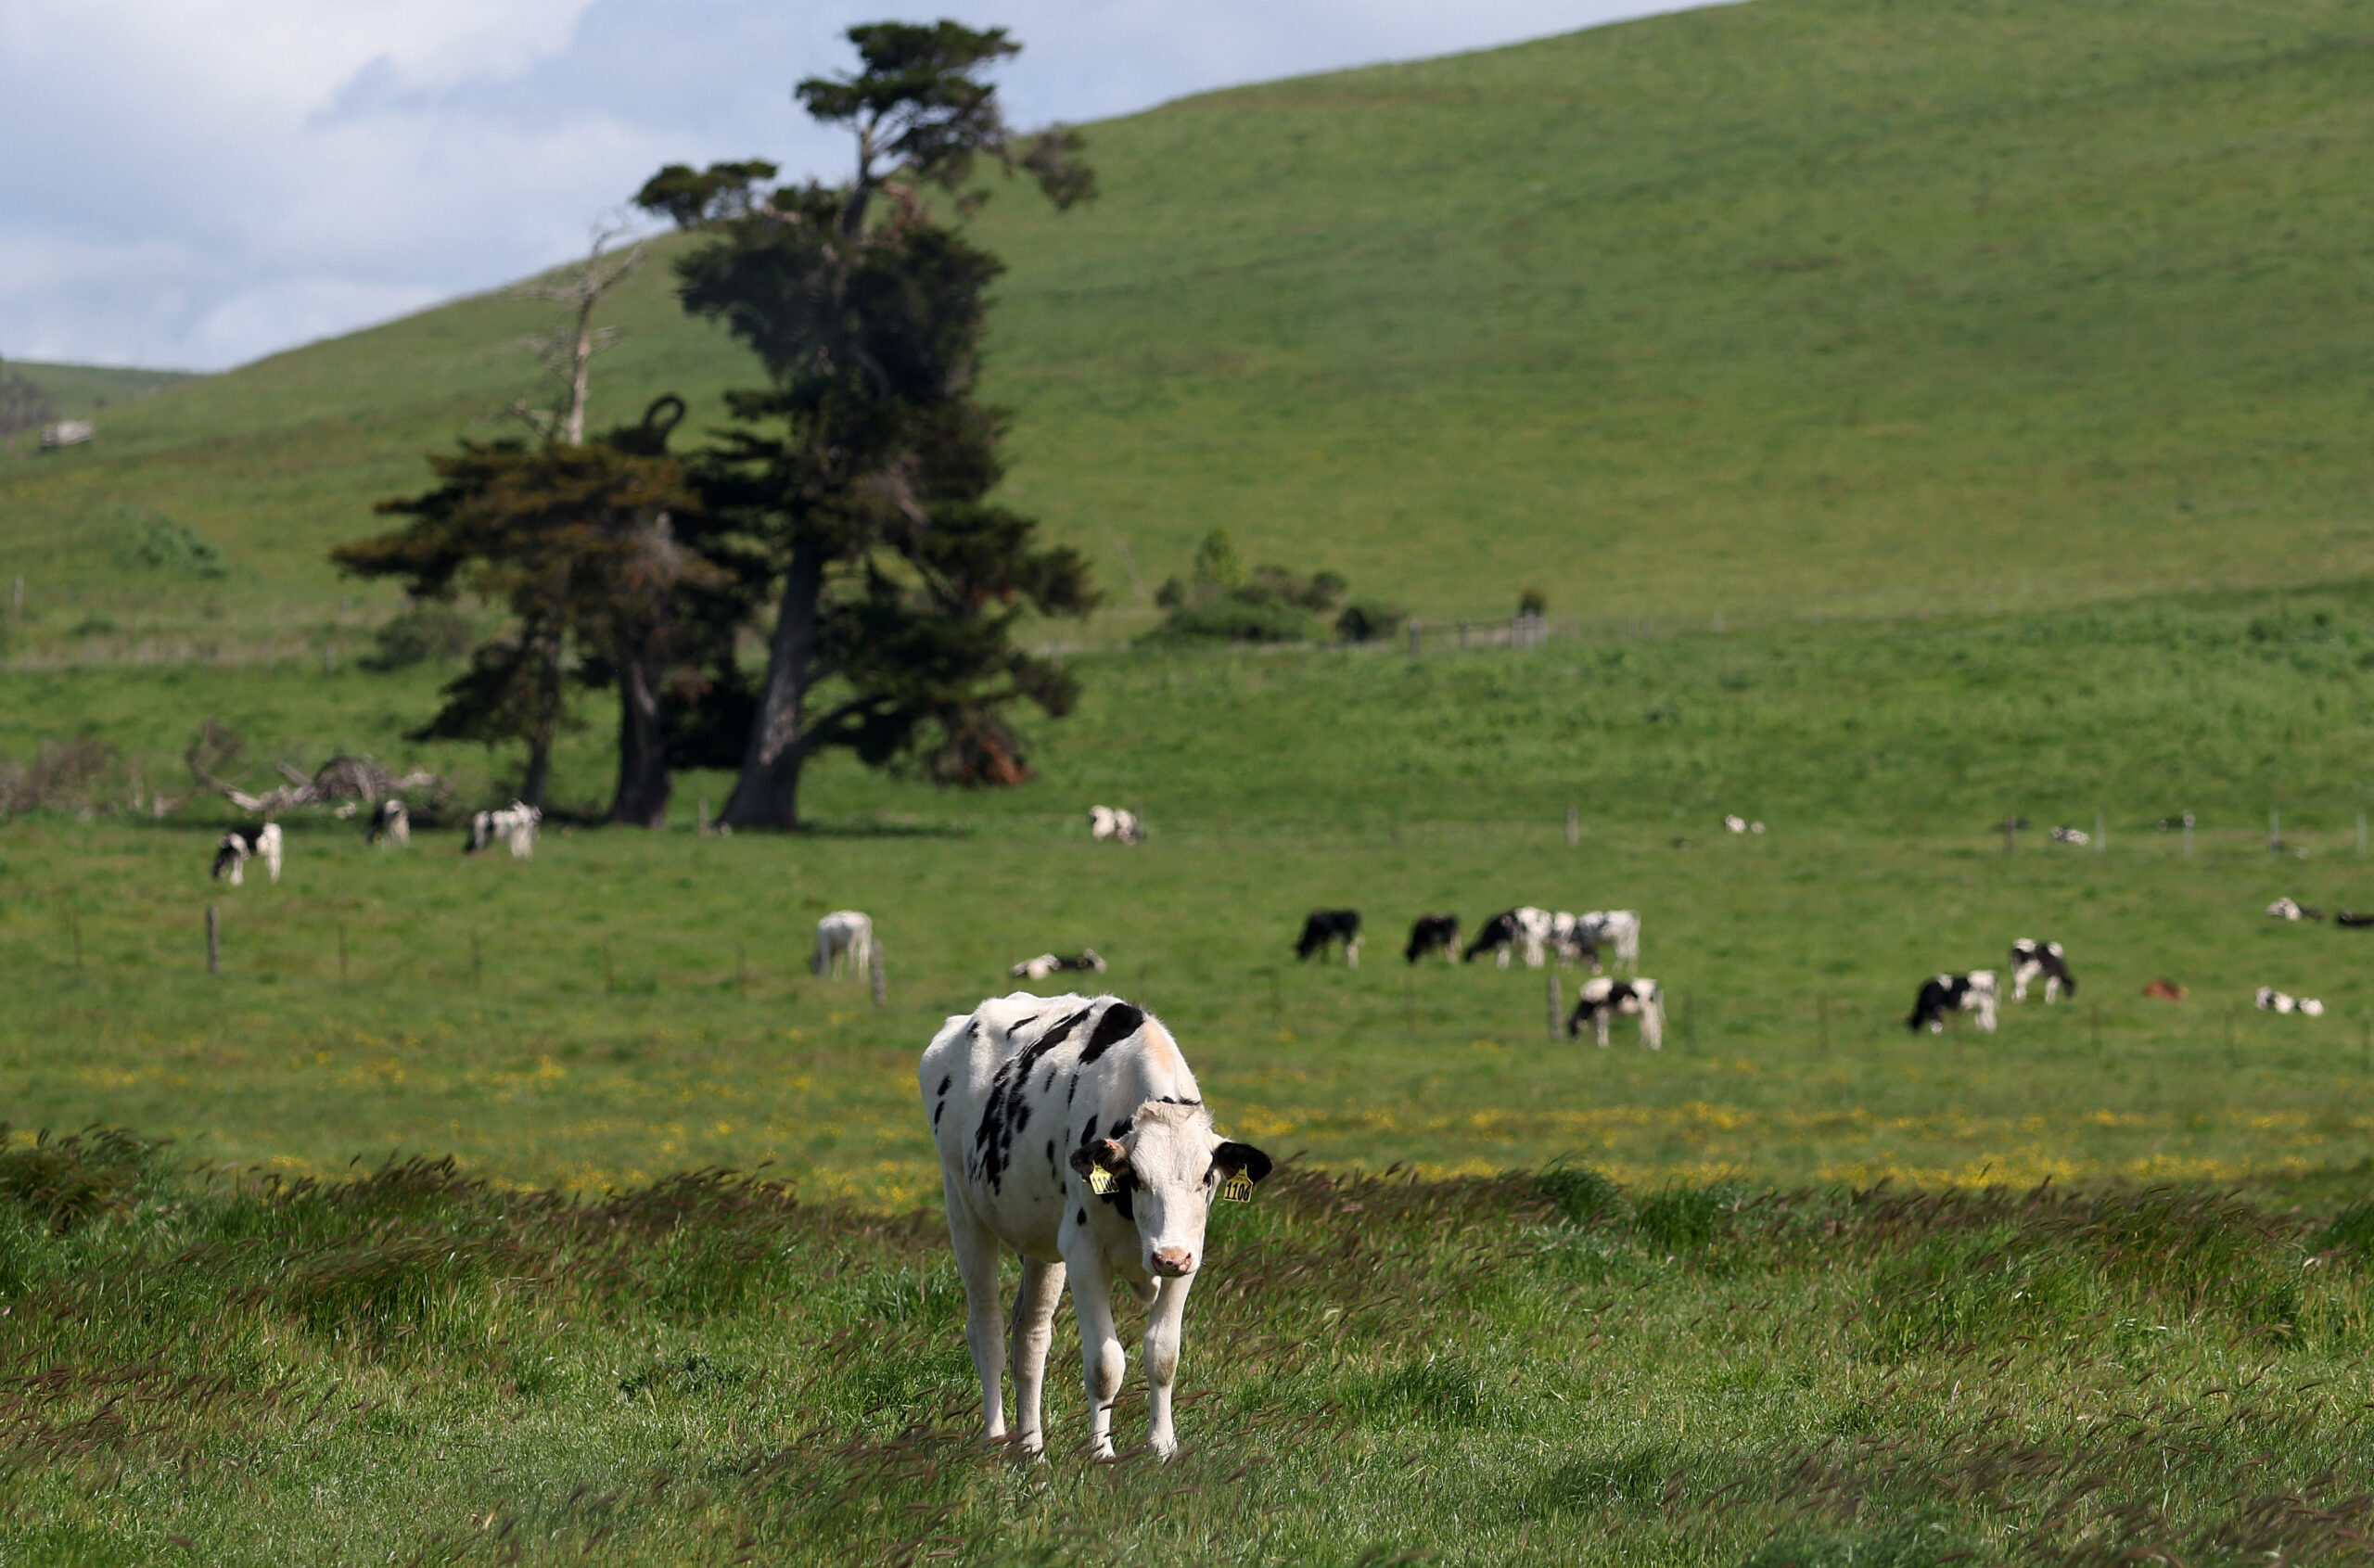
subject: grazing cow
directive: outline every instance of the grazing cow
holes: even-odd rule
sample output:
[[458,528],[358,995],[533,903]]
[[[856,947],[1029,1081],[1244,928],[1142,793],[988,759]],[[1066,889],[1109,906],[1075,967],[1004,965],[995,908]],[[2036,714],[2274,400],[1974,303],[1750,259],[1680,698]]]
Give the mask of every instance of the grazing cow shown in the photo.
[[1295,949],[1298,960],[1308,960],[1316,952],[1323,962],[1331,942],[1341,940],[1347,966],[1357,969],[1361,940],[1361,917],[1356,910],[1315,910],[1308,915]]
[[2259,1009],[2286,1014],[2295,1013],[2311,1017],[2321,1016],[2326,1009],[2320,1000],[2310,998],[2296,998],[2263,985],[2255,994],[2255,1006]]
[[2189,993],[2188,988],[2163,978],[2155,978],[2142,988],[2142,995],[2173,1003],[2182,1001]]
[[366,845],[375,845],[385,839],[399,847],[409,846],[409,819],[407,807],[402,799],[389,797],[380,801],[375,809],[366,833]]
[[235,886],[243,885],[245,861],[260,855],[265,861],[271,881],[276,884],[282,872],[283,831],[277,822],[266,822],[256,828],[234,828],[222,835],[210,874]]
[[1915,1031],[1926,1027],[1933,1033],[1943,1033],[1946,1014],[1952,1012],[1969,1012],[1976,1014],[1976,1026],[1982,1032],[1994,1033],[1997,1024],[1997,980],[1994,972],[1982,970],[1960,975],[1941,973],[1924,982],[1906,1026]]
[[2337,912],[2334,918],[2337,925],[2347,928],[2361,928],[2374,926],[2374,915],[2361,915],[2347,910],[2342,910]]
[[1463,963],[1487,951],[1495,952],[1497,968],[1508,969],[1512,947],[1521,952],[1527,968],[1542,968],[1548,945],[1552,938],[1558,918],[1550,911],[1530,906],[1523,906],[1494,917],[1484,925],[1461,957]]
[[1734,814],[1726,814],[1723,821],[1727,832],[1737,835],[1753,834],[1760,835],[1766,832],[1765,824],[1760,821],[1751,821]]
[[1456,956],[1459,945],[1459,921],[1454,913],[1421,915],[1413,924],[1405,951],[1406,962],[1413,965],[1429,953],[1440,950],[1447,963]]
[[851,976],[870,974],[876,959],[874,925],[869,916],[860,911],[844,910],[827,914],[817,923],[812,973],[821,977],[831,977],[845,964]]
[[2024,937],[2015,940],[2010,949],[2010,965],[2014,987],[2014,1002],[2024,1002],[2029,985],[2040,975],[2045,979],[2044,1001],[2049,1006],[2062,991],[2074,998],[2078,987],[2066,964],[2063,949],[2058,942],[2039,942]]
[[89,421],[67,420],[43,427],[39,438],[39,451],[52,452],[67,446],[87,443],[96,440],[96,426]]
[[1092,839],[1115,838],[1124,845],[1137,845],[1143,841],[1144,832],[1142,819],[1133,811],[1097,805],[1089,809]]
[[[1143,1348],[1153,1452],[1166,1460],[1177,1451],[1171,1404],[1187,1294],[1206,1255],[1206,1222],[1214,1197],[1247,1198],[1273,1164],[1259,1149],[1221,1138],[1177,1044],[1159,1022],[1120,998],[1015,994],[986,1001],[969,1016],[951,1016],[923,1055],[918,1078],[939,1156],[951,1240],[967,1297],[967,1340],[981,1385],[988,1437],[1005,1437],[1000,1352],[1011,1358],[1019,1446],[1034,1457],[1043,1452],[1041,1391],[1057,1297],[1068,1281],[1080,1332],[1093,1457],[1114,1457],[1111,1415],[1127,1370],[1111,1303],[1117,1282],[1149,1307]],[[1008,1248],[1023,1259],[1009,1338],[1001,1319],[999,1256]]]
[[483,810],[473,814],[465,853],[481,852],[498,836],[504,839],[514,859],[531,859],[534,835],[542,815],[541,809],[516,799],[500,810]]
[[2288,897],[2281,897],[2268,905],[2265,912],[2270,918],[2295,922],[2303,920],[2321,921],[2323,916],[2320,911],[2301,905]]
[[1010,969],[1010,976],[1036,983],[1056,973],[1071,971],[1103,973],[1107,967],[1105,961],[1091,949],[1083,948],[1078,955],[1066,957],[1048,952],[1015,964]]
[[1577,938],[1576,957],[1588,950],[1594,972],[1599,969],[1598,950],[1603,947],[1613,948],[1615,956],[1611,967],[1638,973],[1641,917],[1634,911],[1618,910],[1589,911],[1578,917],[1558,917],[1575,920]]
[[1635,976],[1625,980],[1602,975],[1582,983],[1576,1006],[1566,1023],[1567,1037],[1576,1038],[1587,1022],[1594,1026],[1598,1046],[1608,1046],[1609,1020],[1615,1015],[1638,1018],[1642,1046],[1653,1051],[1661,1050],[1664,1017],[1661,988],[1654,980]]
[[2086,831],[2074,828],[2056,826],[2049,830],[2049,836],[2053,841],[2082,847],[2090,843],[2091,835]]

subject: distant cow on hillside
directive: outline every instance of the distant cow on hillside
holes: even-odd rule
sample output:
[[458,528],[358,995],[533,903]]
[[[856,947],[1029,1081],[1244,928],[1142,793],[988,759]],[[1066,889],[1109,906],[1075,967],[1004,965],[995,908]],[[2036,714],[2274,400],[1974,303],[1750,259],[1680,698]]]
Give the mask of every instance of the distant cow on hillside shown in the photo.
[[1091,949],[1084,948],[1078,955],[1066,957],[1048,952],[1015,964],[1010,969],[1010,976],[1036,983],[1054,974],[1072,971],[1103,973],[1107,969],[1106,962]]
[[2282,1013],[2297,1013],[2310,1017],[2321,1016],[2326,1010],[2321,1001],[2311,998],[2296,998],[2269,987],[2262,986],[2255,994],[2255,1005],[2258,1009]]
[[1994,972],[1982,970],[1960,975],[1941,973],[1924,982],[1906,1025],[1915,1032],[1926,1026],[1932,1033],[1942,1033],[1947,1013],[1965,1012],[1974,1013],[1976,1026],[1982,1032],[1993,1033],[1997,1027],[1997,980]]
[[1361,917],[1357,910],[1315,910],[1308,915],[1295,947],[1297,960],[1308,960],[1317,953],[1323,962],[1329,944],[1341,941],[1347,966],[1357,969],[1361,937]]
[[44,452],[51,452],[69,446],[92,442],[96,440],[96,427],[91,421],[69,420],[51,424],[42,429],[39,439],[39,449]]
[[278,882],[282,867],[283,835],[279,823],[267,822],[257,828],[234,828],[222,835],[210,875],[236,886],[243,884],[245,863],[249,858],[261,856],[265,861],[271,882]]
[[1602,975],[1584,982],[1578,992],[1577,1001],[1565,1025],[1568,1038],[1577,1037],[1587,1022],[1594,1027],[1598,1045],[1604,1049],[1609,1043],[1609,1019],[1619,1015],[1639,1019],[1641,1045],[1653,1051],[1661,1050],[1664,1017],[1661,988],[1654,980],[1637,976],[1623,980]]
[[380,801],[375,809],[366,832],[366,845],[375,845],[384,839],[399,847],[409,846],[409,810],[402,800],[390,797]]
[[1096,840],[1114,838],[1125,845],[1136,845],[1143,842],[1144,831],[1142,820],[1134,811],[1097,805],[1089,809],[1092,838]]
[[817,923],[812,971],[819,977],[831,977],[845,965],[850,975],[869,975],[876,960],[874,925],[869,916],[860,911],[845,910],[827,914]]
[[1456,957],[1459,941],[1459,921],[1454,913],[1421,915],[1413,924],[1405,951],[1406,962],[1414,964],[1429,953],[1440,951],[1448,963]]
[[2279,898],[2266,907],[2266,913],[2270,918],[2294,922],[2303,921],[2322,921],[2323,915],[2319,910],[2301,905],[2288,896]]
[[2010,956],[2015,1002],[2024,1002],[2029,985],[2039,976],[2045,979],[2044,1001],[2049,1006],[2062,991],[2074,998],[2078,986],[2069,969],[2061,945],[2054,941],[2041,942],[2023,937],[2011,944]]

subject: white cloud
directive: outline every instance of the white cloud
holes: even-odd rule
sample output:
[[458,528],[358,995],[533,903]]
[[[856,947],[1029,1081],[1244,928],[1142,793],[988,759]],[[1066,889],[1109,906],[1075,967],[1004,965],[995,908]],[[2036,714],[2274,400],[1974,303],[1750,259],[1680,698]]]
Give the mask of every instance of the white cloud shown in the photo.
[[[898,10],[874,0],[0,0],[0,146],[38,151],[0,160],[0,352],[19,356],[218,367],[522,274],[575,252],[594,216],[616,207],[660,162],[767,155],[795,171],[838,172],[840,139],[804,122],[788,98],[796,79],[847,67],[846,27]],[[916,11],[1007,26],[1027,47],[1003,79],[1011,113],[1023,121],[1099,119],[1212,86],[1516,41],[1671,6],[1671,0],[1221,0],[1191,8],[1162,0],[955,0]]]

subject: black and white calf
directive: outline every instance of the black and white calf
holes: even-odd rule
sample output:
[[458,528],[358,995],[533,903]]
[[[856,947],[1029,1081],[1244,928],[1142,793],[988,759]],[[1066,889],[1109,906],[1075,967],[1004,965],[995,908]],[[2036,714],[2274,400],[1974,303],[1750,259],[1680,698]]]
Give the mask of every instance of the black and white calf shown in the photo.
[[2320,1000],[2310,998],[2297,998],[2264,985],[2255,993],[2255,1005],[2258,1009],[2282,1013],[2295,1013],[2314,1017],[2324,1015],[2325,1007]]
[[1298,960],[1307,960],[1316,954],[1323,960],[1331,943],[1341,941],[1347,965],[1357,969],[1361,940],[1361,917],[1357,910],[1315,910],[1308,915],[1295,949]]
[[1429,953],[1440,951],[1448,963],[1456,956],[1459,944],[1459,921],[1454,913],[1423,914],[1413,923],[1405,952],[1406,961],[1413,965]]
[[1906,1026],[1916,1032],[1925,1026],[1933,1033],[1942,1033],[1947,1013],[1963,1012],[1974,1013],[1976,1026],[1982,1032],[1993,1033],[1997,1027],[1997,979],[1994,972],[1982,970],[1960,974],[1938,974],[1924,982]]
[[2045,980],[2044,1000],[2049,1006],[2063,992],[2074,998],[2078,987],[2067,965],[2061,944],[2050,941],[2039,942],[2025,937],[2015,940],[2010,949],[2010,963],[2015,1002],[2024,1002],[2030,984],[2040,976]]
[[[1068,1281],[1079,1323],[1094,1457],[1114,1456],[1111,1418],[1127,1370],[1111,1302],[1117,1284],[1150,1306],[1143,1342],[1152,1451],[1167,1460],[1177,1450],[1171,1406],[1187,1293],[1206,1259],[1207,1215],[1216,1197],[1246,1195],[1272,1168],[1262,1151],[1221,1137],[1176,1043],[1158,1021],[1115,996],[1043,998],[1017,992],[949,1019],[923,1054],[918,1080],[940,1160],[951,1237],[967,1296],[967,1340],[981,1386],[989,1437],[1006,1436],[1000,1359],[1008,1358],[1015,1387],[1015,1434],[1027,1453],[1043,1452],[1042,1386],[1057,1298]],[[1023,1268],[1009,1331],[1002,1319],[999,1263],[1004,1250],[1020,1255]]]
[[1609,1020],[1618,1015],[1639,1019],[1641,1045],[1653,1051],[1661,1050],[1664,1017],[1661,988],[1654,980],[1636,976],[1627,979],[1599,976],[1584,982],[1579,989],[1576,1004],[1565,1025],[1569,1038],[1576,1037],[1587,1023],[1594,1027],[1598,1045],[1603,1049],[1609,1045]]
[[389,797],[380,801],[374,811],[366,834],[366,845],[375,845],[384,839],[399,847],[409,846],[409,814],[405,803],[399,798]]
[[2266,907],[2266,913],[2270,918],[2294,922],[2303,921],[2321,921],[2324,917],[2319,910],[2301,905],[2288,896],[2279,898]]
[[1105,961],[1091,949],[1084,948],[1078,955],[1062,956],[1048,952],[1015,964],[1009,969],[1012,977],[1036,983],[1054,974],[1065,972],[1104,972],[1107,966]]
[[477,853],[488,848],[496,836],[504,838],[515,859],[531,859],[535,833],[542,815],[541,809],[516,799],[501,810],[480,811],[473,814],[465,853]]
[[272,882],[278,882],[282,867],[283,847],[282,828],[275,822],[267,822],[254,828],[234,828],[222,835],[211,872],[211,877],[226,880],[235,886],[243,885],[245,862],[251,858],[263,858]]

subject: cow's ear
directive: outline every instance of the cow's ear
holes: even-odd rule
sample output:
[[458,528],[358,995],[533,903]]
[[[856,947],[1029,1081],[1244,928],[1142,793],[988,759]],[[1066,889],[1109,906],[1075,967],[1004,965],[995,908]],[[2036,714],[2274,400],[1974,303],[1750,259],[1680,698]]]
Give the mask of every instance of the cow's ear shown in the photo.
[[1250,1145],[1231,1141],[1221,1142],[1213,1153],[1214,1165],[1231,1175],[1240,1175],[1256,1183],[1264,1180],[1273,1168],[1273,1162],[1265,1153]]
[[1127,1148],[1114,1140],[1102,1140],[1077,1150],[1069,1156],[1069,1164],[1076,1173],[1086,1179],[1093,1168],[1101,1168],[1109,1173],[1118,1174],[1128,1170],[1129,1157]]

